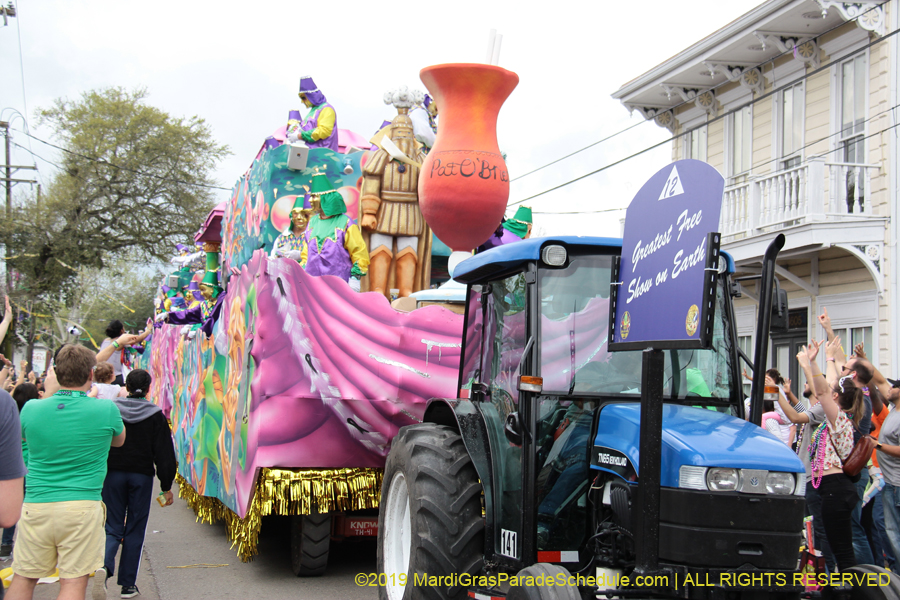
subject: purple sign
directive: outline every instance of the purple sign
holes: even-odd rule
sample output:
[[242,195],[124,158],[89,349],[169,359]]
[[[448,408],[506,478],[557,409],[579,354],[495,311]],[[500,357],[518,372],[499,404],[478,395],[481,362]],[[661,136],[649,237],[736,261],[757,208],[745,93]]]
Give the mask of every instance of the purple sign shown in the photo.
[[637,193],[627,210],[621,258],[613,287],[614,304],[611,308],[610,350],[630,350],[648,348],[699,348],[707,346],[714,303],[714,287],[718,254],[718,229],[725,179],[709,164],[696,160],[681,160],[666,166],[650,178]]

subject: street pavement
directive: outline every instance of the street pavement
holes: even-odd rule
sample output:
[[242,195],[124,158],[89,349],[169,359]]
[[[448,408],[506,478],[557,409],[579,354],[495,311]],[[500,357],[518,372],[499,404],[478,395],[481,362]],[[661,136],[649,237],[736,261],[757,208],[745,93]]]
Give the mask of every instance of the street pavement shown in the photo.
[[[308,600],[331,597],[347,600],[375,600],[378,588],[357,586],[354,581],[356,574],[374,572],[376,564],[376,545],[374,539],[355,541],[350,540],[332,545],[327,573],[318,578],[297,578],[290,569],[290,519],[286,517],[268,517],[263,520],[259,541],[259,554],[250,563],[242,563],[231,548],[223,524],[209,525],[196,522],[194,512],[176,495],[175,505],[163,508],[153,501],[146,535],[143,558],[137,583],[143,600],[184,600],[227,599]],[[38,584],[34,596],[35,600],[51,600],[57,597],[60,586],[56,584]],[[120,597],[114,576],[109,582],[108,599],[115,600]],[[3,562],[0,567],[10,566],[10,562]],[[91,597],[89,584],[87,598]]]

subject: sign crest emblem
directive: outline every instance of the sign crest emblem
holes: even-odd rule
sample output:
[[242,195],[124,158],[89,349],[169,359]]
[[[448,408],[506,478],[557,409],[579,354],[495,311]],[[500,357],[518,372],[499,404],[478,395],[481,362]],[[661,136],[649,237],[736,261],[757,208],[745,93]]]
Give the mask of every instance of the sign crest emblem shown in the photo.
[[658,199],[659,201],[679,195],[684,194],[685,192],[676,166],[674,166],[665,183]]

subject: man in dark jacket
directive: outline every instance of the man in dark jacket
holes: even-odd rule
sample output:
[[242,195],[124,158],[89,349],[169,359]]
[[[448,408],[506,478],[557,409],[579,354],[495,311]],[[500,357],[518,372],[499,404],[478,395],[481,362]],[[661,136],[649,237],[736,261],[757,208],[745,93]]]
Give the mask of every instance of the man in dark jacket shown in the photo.
[[138,594],[136,580],[152,497],[154,472],[158,478],[166,506],[173,503],[172,486],[176,471],[176,459],[169,425],[160,408],[145,398],[151,382],[151,376],[145,370],[135,369],[128,374],[126,381],[129,397],[115,399],[127,432],[125,444],[120,448],[113,448],[108,457],[108,472],[103,486],[102,497],[107,509],[105,567],[110,578],[115,570],[115,559],[120,543],[122,547],[118,578],[122,598],[132,598]]

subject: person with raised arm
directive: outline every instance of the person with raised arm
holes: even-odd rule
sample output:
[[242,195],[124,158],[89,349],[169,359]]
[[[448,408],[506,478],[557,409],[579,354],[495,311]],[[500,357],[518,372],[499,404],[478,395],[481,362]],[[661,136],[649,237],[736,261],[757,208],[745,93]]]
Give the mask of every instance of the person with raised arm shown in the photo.
[[12,320],[12,312],[10,303],[9,296],[5,296],[5,310],[2,321],[0,321],[0,342],[2,342],[5,337],[7,333]]
[[[107,362],[112,365],[115,377],[113,382],[117,385],[124,386],[124,377],[122,368],[126,361],[126,354],[124,351],[125,346],[143,342],[150,333],[150,328],[136,336],[132,336],[134,339],[125,345],[120,344],[119,338],[126,334],[124,324],[118,320],[114,320],[106,327],[106,333],[107,337],[101,342],[98,357],[103,356],[106,358],[98,358],[98,362]],[[104,350],[110,349],[109,353],[105,355]]]
[[[854,444],[862,435],[869,435],[872,431],[873,402],[863,380],[868,381],[872,378],[871,371],[861,364],[857,365],[855,357],[847,360],[842,348],[840,336],[834,336],[826,310],[820,318],[832,336],[826,344],[826,361],[829,384],[833,386],[840,380],[859,389],[862,395],[863,404],[862,411],[853,433]],[[862,499],[869,481],[868,469],[864,468],[854,483],[858,499],[851,515],[853,535],[853,543],[856,556],[860,563],[868,565],[875,561],[869,541],[862,523]],[[876,401],[880,404],[880,399],[876,395]]]
[[876,455],[885,483],[882,493],[882,502],[884,513],[884,521],[887,538],[895,557],[900,557],[900,509],[898,505],[900,501],[900,410],[897,410],[897,403],[900,396],[897,389],[892,389],[886,397],[893,406],[882,424],[876,447]]
[[859,428],[865,409],[862,390],[855,386],[850,376],[842,376],[829,392],[819,395],[819,401],[823,407],[826,419],[811,435],[809,450],[812,486],[817,488],[822,498],[822,519],[827,539],[835,557],[838,569],[842,572],[857,564],[853,541],[852,513],[859,500],[854,479],[844,473],[842,466],[851,453],[854,443],[854,430]]
[[824,408],[818,399],[821,394],[827,393],[827,384],[815,360],[821,345],[813,340],[797,354],[798,363],[805,375],[807,383],[803,394],[809,401],[809,408],[802,411],[796,409],[804,406],[798,402],[796,408],[779,393],[778,402],[785,414],[791,422],[802,426],[799,436],[798,454],[806,469],[806,478],[805,497],[808,513],[812,515],[817,549],[821,550],[829,571],[834,572],[835,562],[824,528],[822,516],[822,497],[818,489],[811,484],[811,459],[809,449],[812,434],[825,420]]
[[106,598],[105,573],[102,569],[105,549],[105,511],[101,498],[110,447],[120,447],[125,441],[126,434],[119,410],[111,401],[87,397],[96,363],[96,355],[82,346],[67,343],[54,358],[54,373],[60,387],[53,396],[29,401],[21,411],[22,438],[28,447],[28,478],[13,565],[14,576],[7,595],[7,600],[26,600],[32,598],[37,579],[50,576],[58,569],[60,580],[59,598],[71,600],[84,598],[89,575],[96,574],[92,598],[96,600]]
[[[865,562],[871,552],[873,562],[877,562],[876,557],[883,552],[881,541],[887,537],[884,525],[882,496],[877,488],[883,483],[876,480],[874,488],[870,489],[869,481],[873,473],[878,477],[883,477],[876,453],[872,459],[874,470],[864,469],[856,486],[861,499],[853,513],[854,541],[857,557],[861,562]],[[862,434],[869,433],[877,438],[884,421],[888,415],[888,410],[883,401],[891,392],[891,385],[870,361],[857,355],[852,355],[841,368],[841,376],[851,376],[854,385],[862,389],[869,419],[864,418],[860,425],[861,431],[855,435],[856,440]],[[869,536],[864,526],[863,507],[867,498],[873,501],[872,507],[874,534]],[[896,559],[891,553],[889,557]],[[890,544],[884,543],[888,548]]]

